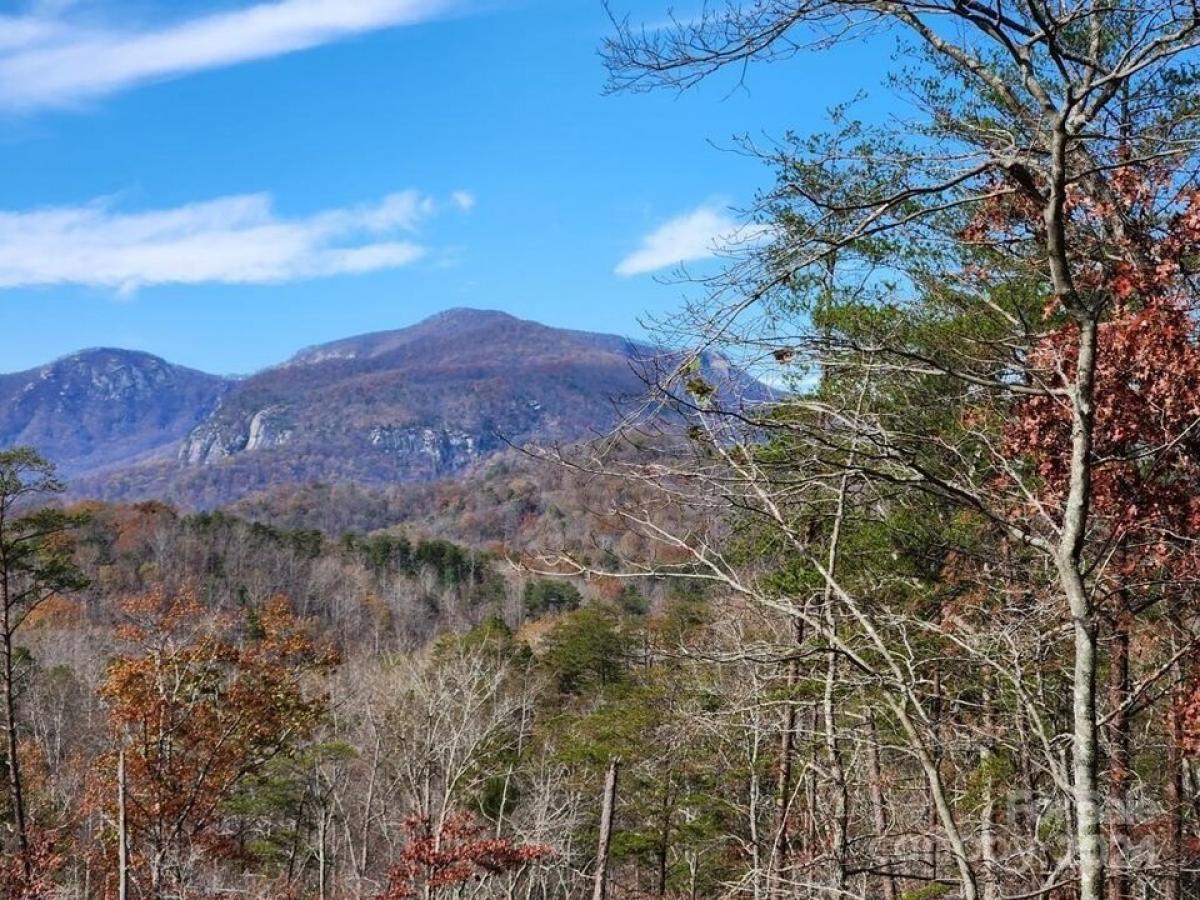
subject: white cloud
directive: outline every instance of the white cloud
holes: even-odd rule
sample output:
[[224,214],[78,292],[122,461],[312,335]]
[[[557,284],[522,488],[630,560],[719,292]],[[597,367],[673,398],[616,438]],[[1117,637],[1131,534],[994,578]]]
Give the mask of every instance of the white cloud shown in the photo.
[[374,204],[322,211],[306,217],[286,218],[274,212],[269,194],[230,196],[165,210],[130,213],[118,212],[110,200],[100,200],[83,206],[0,213],[0,288],[71,284],[108,288],[127,293],[148,285],[218,283],[267,284],[396,268],[410,264],[424,256],[428,250],[414,239],[414,231],[440,204],[414,190],[391,195]]
[[110,27],[76,26],[68,21],[69,4],[35,7],[26,15],[0,15],[0,106],[18,110],[70,105],[111,94],[143,83],[295,52],[379,29],[417,24],[441,16],[460,4],[461,0],[262,0],[237,9],[195,17],[155,27]]
[[726,212],[712,204],[705,204],[692,211],[667,221],[644,237],[639,248],[620,261],[614,270],[617,275],[627,277],[655,272],[685,263],[710,259],[738,244],[759,239],[766,232],[762,226],[741,226]]
[[451,202],[459,209],[464,212],[469,212],[474,209],[477,203],[477,198],[471,191],[459,190],[451,194]]

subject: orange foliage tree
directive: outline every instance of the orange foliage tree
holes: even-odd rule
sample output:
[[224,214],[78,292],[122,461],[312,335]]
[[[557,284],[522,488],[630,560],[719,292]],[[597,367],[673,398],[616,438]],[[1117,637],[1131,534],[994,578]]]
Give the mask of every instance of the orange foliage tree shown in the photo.
[[112,662],[100,692],[108,706],[109,726],[118,747],[100,762],[94,782],[93,796],[118,820],[118,756],[123,753],[128,874],[136,897],[187,896],[198,860],[234,857],[238,849],[229,830],[225,806],[239,787],[274,760],[296,753],[321,719],[326,705],[324,696],[311,690],[311,682],[337,662],[331,651],[319,647],[282,596],[269,601],[252,619],[237,621],[204,608],[193,595],[171,597],[156,595],[133,599],[123,605],[130,622],[118,630],[128,649]]

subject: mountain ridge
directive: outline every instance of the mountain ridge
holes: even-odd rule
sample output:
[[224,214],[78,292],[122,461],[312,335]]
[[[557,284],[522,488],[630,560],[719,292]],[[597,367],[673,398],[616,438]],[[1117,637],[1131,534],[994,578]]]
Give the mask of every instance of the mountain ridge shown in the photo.
[[[455,476],[512,444],[580,441],[604,433],[616,422],[622,405],[642,394],[660,352],[650,345],[615,335],[556,328],[499,311],[458,308],[444,311],[404,328],[366,333],[305,347],[283,362],[239,379],[208,375],[143,352],[104,348],[79,351],[43,367],[0,377],[0,446],[30,443],[60,465],[76,494],[104,499],[170,499],[185,506],[218,506],[264,488],[317,481],[349,482],[371,485],[423,482]],[[728,366],[714,357],[707,365],[721,378]]]

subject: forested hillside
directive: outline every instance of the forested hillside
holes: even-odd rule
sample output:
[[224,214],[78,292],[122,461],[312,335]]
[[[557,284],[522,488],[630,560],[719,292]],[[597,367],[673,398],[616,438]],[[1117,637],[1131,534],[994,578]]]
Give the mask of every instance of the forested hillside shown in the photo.
[[22,725],[20,751],[33,873],[24,880],[15,855],[5,874],[7,890],[34,897],[56,890],[108,896],[117,884],[113,840],[123,801],[132,880],[207,897],[233,890],[268,897],[340,894],[402,897],[418,887],[494,882],[494,890],[554,894],[576,881],[595,851],[597,782],[614,753],[626,760],[621,806],[626,828],[614,846],[614,859],[634,877],[708,890],[726,875],[731,863],[709,858],[718,823],[676,832],[674,820],[697,813],[731,822],[738,817],[719,800],[740,804],[740,786],[721,780],[722,741],[697,754],[690,776],[671,761],[677,742],[697,733],[696,711],[719,718],[712,691],[732,673],[677,657],[686,637],[722,633],[703,594],[656,579],[572,579],[521,572],[497,555],[403,534],[325,536],[316,531],[276,529],[223,514],[181,515],[160,504],[69,507],[69,562],[85,580],[68,596],[48,596],[24,622],[13,674]]
[[[591,548],[594,554],[635,558],[652,553],[653,543],[628,526],[621,512],[651,501],[665,521],[683,524],[691,512],[664,504],[643,485],[601,468],[592,445],[580,445],[534,454],[508,450],[458,477],[420,484],[383,488],[351,484],[314,483],[253,493],[228,508],[251,520],[290,529],[316,529],[330,534],[370,531],[402,526],[477,547],[490,548],[517,556],[552,554],[565,548]],[[648,454],[626,447],[622,455]]]

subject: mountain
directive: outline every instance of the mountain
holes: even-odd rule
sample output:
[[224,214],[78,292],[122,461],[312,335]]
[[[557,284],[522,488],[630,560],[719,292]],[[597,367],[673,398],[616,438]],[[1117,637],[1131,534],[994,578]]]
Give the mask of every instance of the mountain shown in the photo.
[[[629,402],[647,393],[644,377],[660,360],[653,348],[620,337],[554,328],[493,311],[454,309],[404,329],[357,336],[305,349],[282,364],[235,382],[176,367],[149,355],[113,350],[86,351],[32,372],[0,377],[0,447],[30,442],[59,464],[78,495],[112,499],[166,499],[185,506],[216,506],[271,487],[322,482],[381,486],[417,483],[455,476],[512,444],[580,441],[606,432]],[[717,357],[703,366],[713,380],[739,376]]]
[[180,441],[212,412],[231,385],[229,380],[171,364],[151,354],[115,349],[91,349],[74,354],[37,369],[0,376],[0,447],[31,444],[52,458],[66,477],[175,454]]
[[366,482],[423,480],[453,473],[513,441],[577,439],[610,425],[613,417],[607,398],[633,394],[644,388],[633,364],[646,350],[619,338],[556,329],[496,312],[451,309],[410,328],[355,337],[307,349],[285,363],[236,384],[217,411],[190,434],[181,447],[180,460],[188,466],[207,466],[263,459],[318,478],[330,474]]

